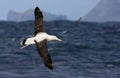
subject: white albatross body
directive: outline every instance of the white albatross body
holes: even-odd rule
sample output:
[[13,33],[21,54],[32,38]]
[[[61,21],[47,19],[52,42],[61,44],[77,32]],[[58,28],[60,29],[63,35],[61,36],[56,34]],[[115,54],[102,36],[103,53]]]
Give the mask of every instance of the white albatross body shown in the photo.
[[[25,46],[24,46],[20,49],[24,48],[29,45],[36,44],[35,41],[36,39],[37,42],[41,42],[46,39],[48,41],[57,40],[58,41],[62,41],[62,40],[53,35],[50,35],[44,32],[42,32],[38,33],[35,37],[31,37],[26,39]],[[22,42],[21,43],[22,45]]]

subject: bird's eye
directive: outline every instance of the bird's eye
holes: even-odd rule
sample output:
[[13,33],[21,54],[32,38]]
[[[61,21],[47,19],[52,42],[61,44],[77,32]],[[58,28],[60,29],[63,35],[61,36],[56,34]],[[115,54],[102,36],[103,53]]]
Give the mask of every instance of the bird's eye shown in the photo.
[[22,43],[22,45],[26,46],[25,45],[26,39],[24,39]]

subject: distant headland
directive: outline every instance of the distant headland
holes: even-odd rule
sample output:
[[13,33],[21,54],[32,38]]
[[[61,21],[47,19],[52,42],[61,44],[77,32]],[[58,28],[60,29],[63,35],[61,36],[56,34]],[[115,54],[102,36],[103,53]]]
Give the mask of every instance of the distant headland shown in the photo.
[[[13,10],[10,10],[8,13],[7,17],[7,21],[14,21],[18,22],[32,20],[30,21],[34,20],[34,9],[29,9],[23,12],[24,13],[17,12]],[[50,13],[44,12],[43,10],[44,20],[44,21],[48,21],[61,20],[67,20],[67,16],[63,15],[57,15]]]
[[82,20],[87,21],[96,22],[100,22],[115,21],[120,21],[120,0],[102,0],[96,5],[97,6],[93,8]]

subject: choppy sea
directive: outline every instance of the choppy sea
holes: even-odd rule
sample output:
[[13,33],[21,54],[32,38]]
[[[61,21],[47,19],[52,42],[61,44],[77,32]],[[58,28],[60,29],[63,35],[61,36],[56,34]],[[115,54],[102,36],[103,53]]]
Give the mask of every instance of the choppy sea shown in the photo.
[[9,22],[1,21],[0,24],[0,78],[120,78],[120,22],[112,22],[98,23],[82,22],[78,23],[70,21],[60,21],[44,22],[44,26],[45,30],[47,33],[56,35],[63,40],[62,42],[52,41],[47,44],[49,52],[52,58],[53,64],[53,70],[50,70],[44,66],[43,62],[38,54],[35,44],[27,47],[23,49],[19,49],[21,48],[20,43],[25,37],[29,37],[33,35],[34,30],[33,29],[34,22],[32,21],[22,22],[16,23],[18,22]]

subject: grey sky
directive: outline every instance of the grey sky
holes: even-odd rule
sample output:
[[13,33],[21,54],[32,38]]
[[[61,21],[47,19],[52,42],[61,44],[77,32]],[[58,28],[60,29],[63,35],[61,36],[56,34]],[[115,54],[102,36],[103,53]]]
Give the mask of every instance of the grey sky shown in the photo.
[[100,0],[1,0],[0,3],[0,20],[6,20],[7,14],[9,10],[14,10],[18,12],[22,12],[26,10],[31,8],[35,8],[36,6],[40,7],[40,9],[44,10],[44,11],[59,15],[65,15],[69,18],[68,19],[72,20],[77,19],[82,16],[83,16],[89,12]]

